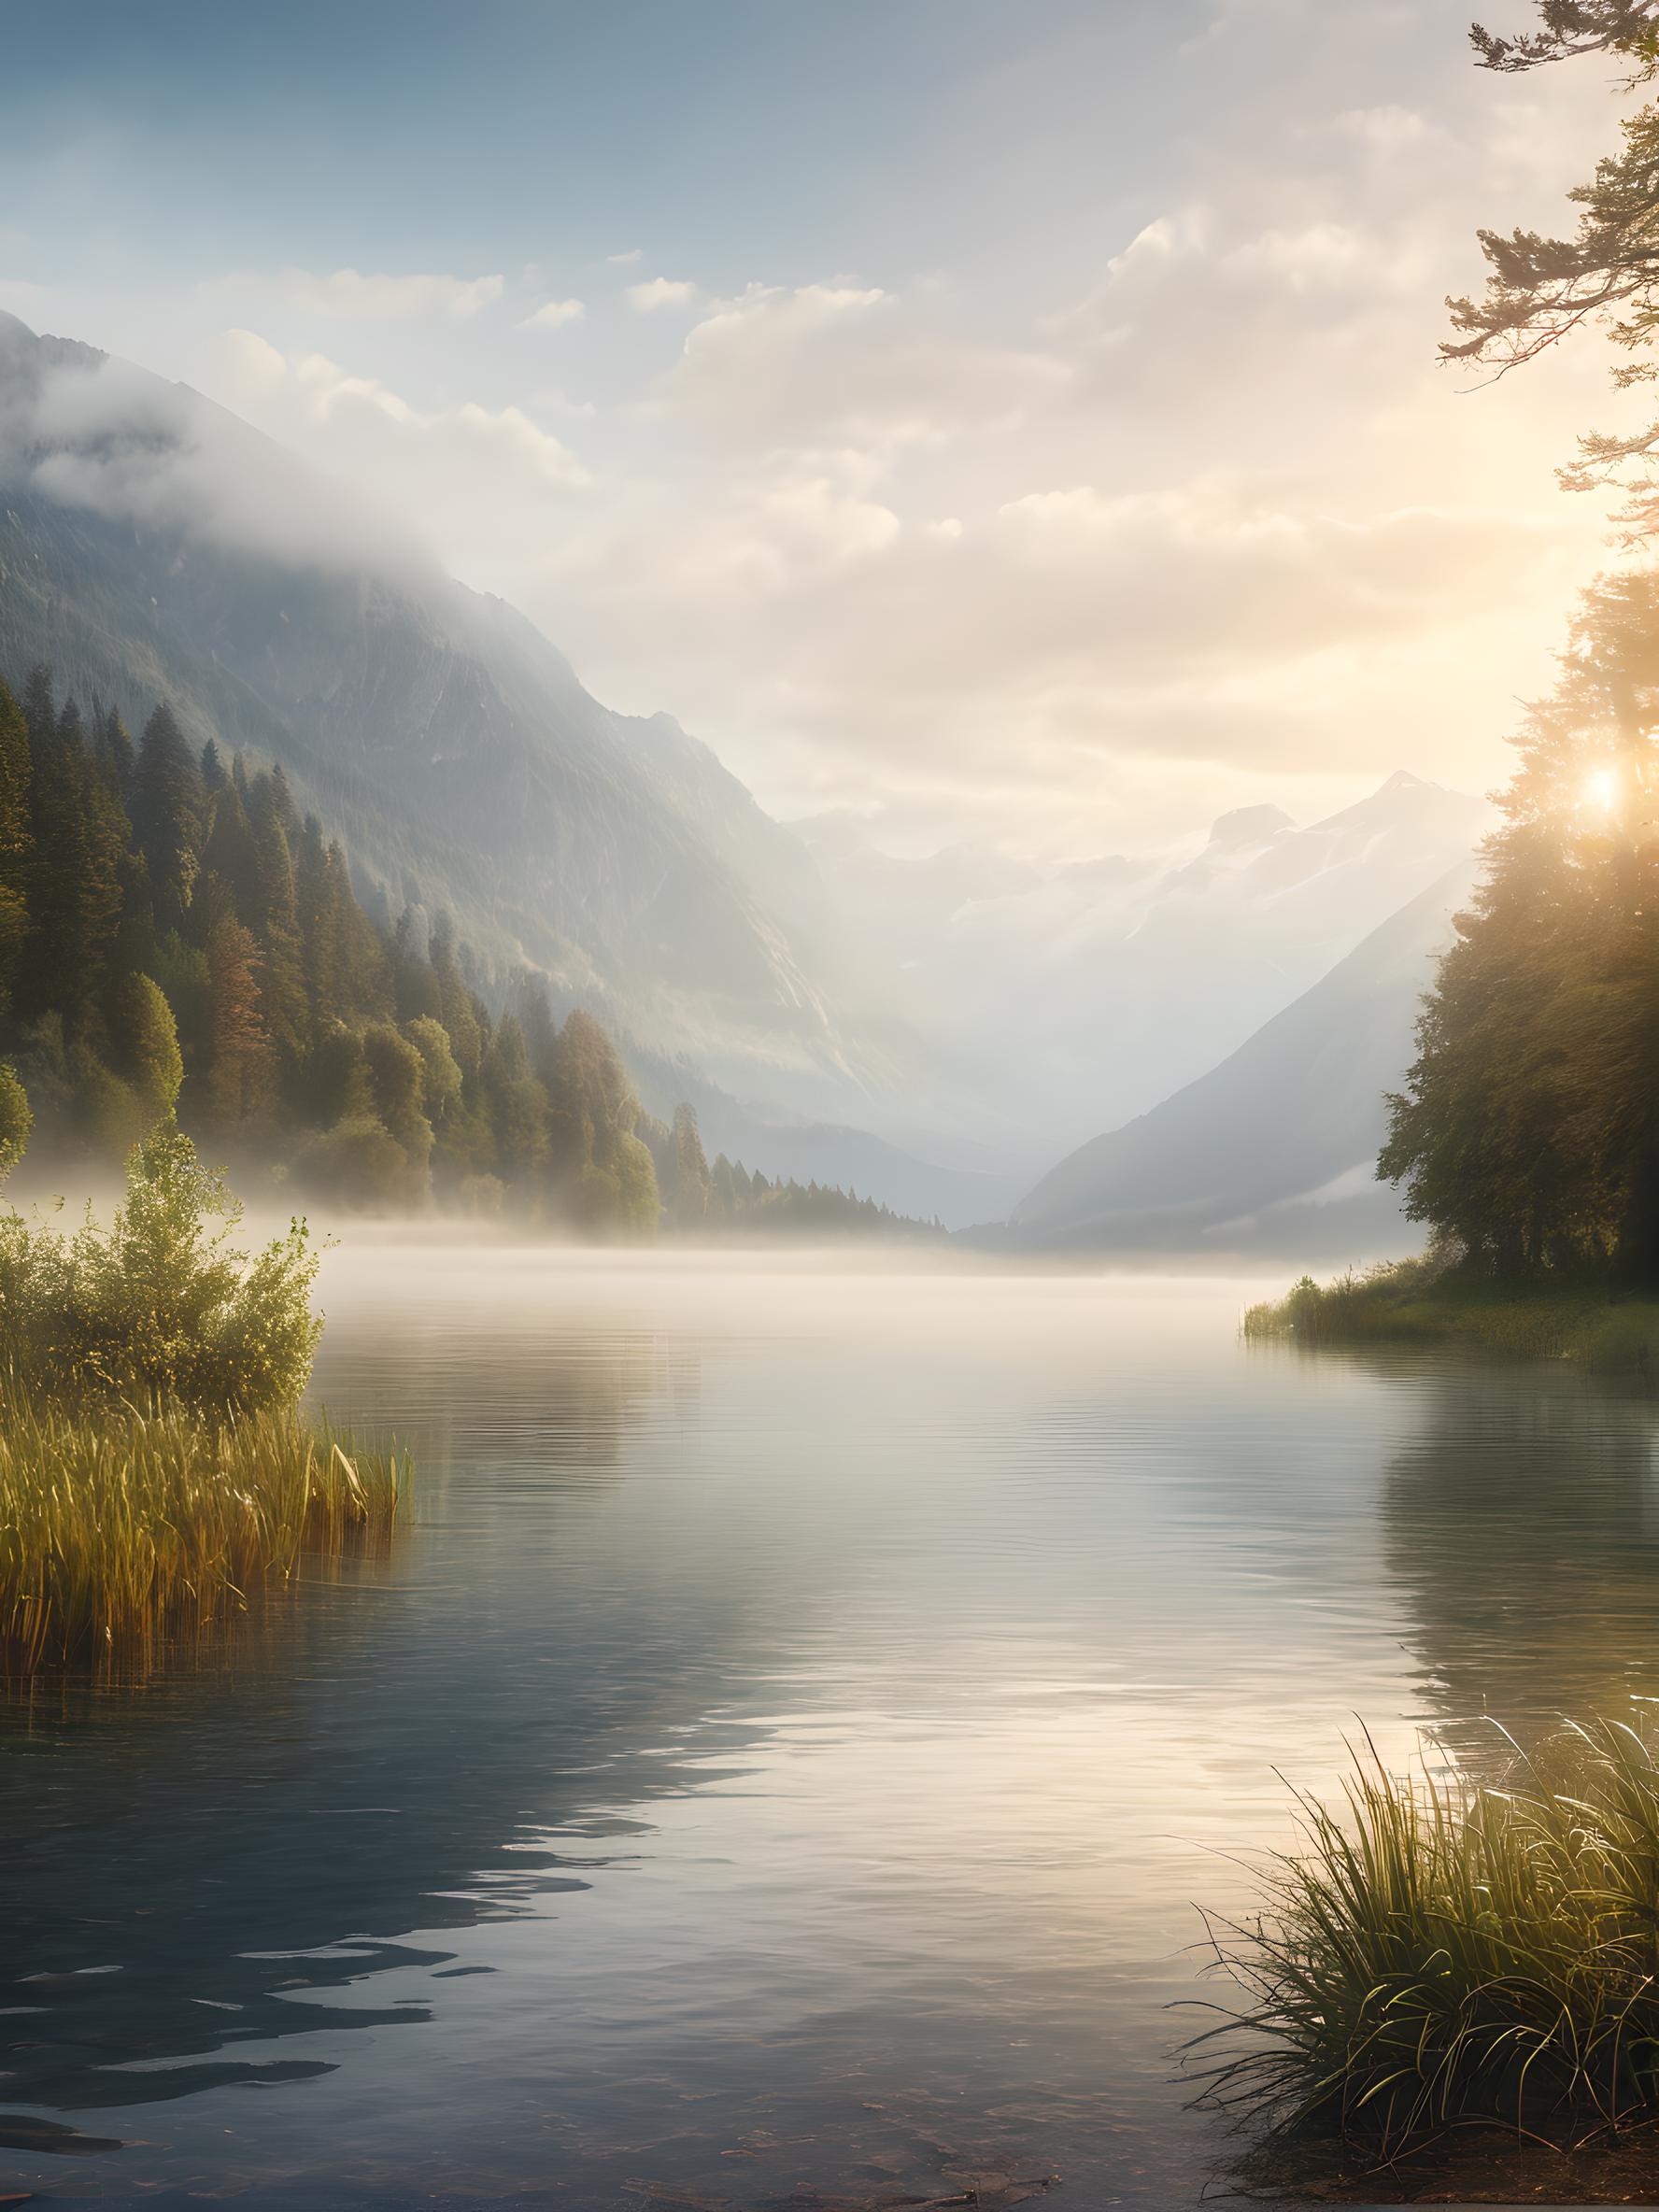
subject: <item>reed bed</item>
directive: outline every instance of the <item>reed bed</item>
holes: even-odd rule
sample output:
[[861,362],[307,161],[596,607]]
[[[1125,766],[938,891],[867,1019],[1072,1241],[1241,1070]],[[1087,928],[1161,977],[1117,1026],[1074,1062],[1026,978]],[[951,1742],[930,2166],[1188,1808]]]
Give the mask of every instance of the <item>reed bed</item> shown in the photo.
[[1509,1357],[1570,1359],[1594,1371],[1611,1374],[1659,1373],[1659,1307],[1652,1300],[1617,1297],[1606,1283],[1525,1284],[1461,1278],[1425,1258],[1385,1264],[1319,1285],[1305,1276],[1281,1300],[1250,1306],[1242,1318],[1243,1336],[1250,1340],[1283,1340],[1310,1347],[1359,1345],[1370,1342],[1464,1345]]
[[126,1404],[44,1402],[0,1378],[0,1673],[29,1675],[57,1666],[94,1666],[104,1671],[139,1670],[163,1648],[222,1624],[291,1578],[306,1552],[338,1553],[391,1527],[405,1477],[397,1454],[359,1451],[290,1410],[226,1416],[176,1405],[150,1415]]
[[1386,1772],[1372,1751],[1358,1759],[1337,1808],[1299,1796],[1300,1849],[1269,1862],[1265,1909],[1249,1922],[1211,1924],[1217,1964],[1243,1992],[1245,2003],[1185,2048],[1208,2104],[1277,2130],[1336,2134],[1387,2159],[1405,2155],[1457,2126],[1503,2124],[1538,2141],[1579,2144],[1659,2122],[1659,1770],[1652,1745],[1626,1723],[1572,1727],[1530,1756],[1514,1748],[1504,1788]]

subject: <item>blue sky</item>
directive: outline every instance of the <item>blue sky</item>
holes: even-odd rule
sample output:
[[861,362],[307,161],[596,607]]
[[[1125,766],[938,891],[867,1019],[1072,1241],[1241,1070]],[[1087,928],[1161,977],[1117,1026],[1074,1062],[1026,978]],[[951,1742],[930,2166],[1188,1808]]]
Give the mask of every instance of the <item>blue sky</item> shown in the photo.
[[1514,696],[1541,681],[1576,584],[1603,556],[1600,518],[1553,487],[1572,430],[1609,415],[1590,354],[1473,402],[1433,367],[1444,291],[1474,282],[1476,221],[1551,219],[1610,125],[1608,86],[1582,70],[1511,84],[1476,76],[1444,0],[680,0],[586,5],[64,5],[11,9],[0,116],[0,306],[199,386],[411,526],[457,572],[523,604],[611,703],[677,711],[781,814],[849,809],[895,849],[964,838],[1083,853],[1176,839],[1224,807],[1270,797],[1306,817],[1403,765],[1478,786],[1496,773]]

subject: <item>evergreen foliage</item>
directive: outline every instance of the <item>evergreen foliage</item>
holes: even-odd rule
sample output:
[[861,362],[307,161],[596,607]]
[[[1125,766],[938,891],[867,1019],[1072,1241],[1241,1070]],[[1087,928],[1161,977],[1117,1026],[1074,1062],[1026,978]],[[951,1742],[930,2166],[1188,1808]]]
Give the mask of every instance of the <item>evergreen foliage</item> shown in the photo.
[[1487,875],[1426,1000],[1406,1092],[1390,1100],[1391,1127],[1378,1172],[1406,1185],[1406,1211],[1463,1248],[1473,1270],[1510,1275],[1609,1271],[1634,1286],[1659,1283],[1659,845],[1653,835],[1654,725],[1659,723],[1659,573],[1649,571],[1608,579],[1589,593],[1554,694],[1531,711],[1518,741],[1523,764],[1501,802],[1507,819],[1487,845]]
[[891,1238],[944,1241],[948,1234],[938,1218],[929,1222],[903,1216],[870,1198],[835,1187],[751,1173],[721,1153],[708,1165],[694,1108],[682,1102],[671,1126],[645,1119],[640,1132],[655,1158],[658,1184],[666,1194],[665,1217],[671,1228],[713,1239],[728,1236],[829,1240],[872,1234]]
[[558,1028],[540,983],[521,982],[513,1012],[498,1023],[469,981],[449,922],[409,912],[390,935],[376,925],[354,892],[345,852],[297,809],[281,769],[253,769],[210,742],[198,763],[165,703],[151,713],[135,756],[118,712],[56,702],[50,670],[32,670],[19,697],[0,682],[0,1164],[11,1163],[29,1136],[47,1156],[119,1159],[177,1121],[227,1156],[275,1169],[345,1203],[402,1208],[432,1203],[497,1212],[510,1196],[515,1218],[601,1235],[650,1233],[659,1212],[652,1156],[634,1135],[641,1110],[615,1045],[597,1022],[578,1009]]
[[[1456,336],[1441,349],[1447,360],[1476,362],[1502,373],[1531,361],[1587,323],[1600,324],[1628,358],[1613,376],[1617,388],[1654,383],[1659,374],[1651,347],[1659,330],[1659,104],[1645,99],[1621,124],[1621,146],[1598,163],[1594,178],[1569,194],[1580,214],[1575,236],[1561,239],[1524,230],[1482,230],[1478,238],[1490,273],[1484,295],[1449,301]],[[1477,25],[1470,34],[1482,66],[1504,72],[1523,71],[1586,52],[1614,53],[1626,64],[1626,89],[1639,92],[1659,79],[1659,0],[1540,0],[1541,31],[1515,37],[1498,36]],[[1632,432],[1585,436],[1578,463],[1563,471],[1563,481],[1575,489],[1618,482],[1633,494],[1626,518],[1634,534],[1645,535],[1659,524],[1659,421],[1650,421]]]

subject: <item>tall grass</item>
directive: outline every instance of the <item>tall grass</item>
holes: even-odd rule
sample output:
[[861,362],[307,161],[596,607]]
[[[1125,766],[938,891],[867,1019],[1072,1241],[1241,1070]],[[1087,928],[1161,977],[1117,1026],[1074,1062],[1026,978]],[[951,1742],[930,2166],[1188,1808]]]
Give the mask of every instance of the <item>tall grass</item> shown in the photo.
[[1652,1746],[1626,1724],[1600,1723],[1570,1731],[1514,1765],[1505,1788],[1389,1774],[1373,1753],[1358,1761],[1338,1808],[1300,1797],[1301,1849],[1269,1862],[1265,1909],[1249,1922],[1212,1925],[1217,1961],[1244,1992],[1244,2006],[1186,2048],[1212,2105],[1283,2128],[1340,2134],[1393,2157],[1457,2124],[1498,2122],[1557,2143],[1659,2120],[1659,1771]]
[[1242,1318],[1246,1340],[1289,1340],[1308,1347],[1374,1342],[1464,1344],[1508,1357],[1571,1359],[1597,1372],[1629,1374],[1659,1373],[1659,1308],[1653,1301],[1615,1297],[1608,1285],[1592,1280],[1508,1283],[1495,1278],[1469,1278],[1432,1254],[1341,1276],[1322,1285],[1304,1276],[1281,1300],[1250,1306]]
[[222,1417],[175,1405],[152,1415],[106,1401],[75,1405],[34,1398],[12,1379],[0,1375],[0,1674],[28,1675],[51,1666],[92,1665],[105,1672],[141,1671],[162,1650],[224,1622],[292,1576],[304,1552],[342,1549],[390,1527],[404,1470],[396,1455],[358,1452],[287,1410]]

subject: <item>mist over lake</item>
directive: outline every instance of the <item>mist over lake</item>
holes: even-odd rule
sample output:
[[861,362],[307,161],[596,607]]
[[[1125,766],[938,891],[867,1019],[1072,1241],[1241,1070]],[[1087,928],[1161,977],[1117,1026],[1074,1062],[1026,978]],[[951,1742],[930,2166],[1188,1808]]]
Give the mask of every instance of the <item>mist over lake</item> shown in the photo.
[[1200,1963],[1198,1899],[1225,1910],[1250,1888],[1235,1855],[1289,1836],[1282,1783],[1327,1786],[1361,1713],[1391,1754],[1429,1724],[1478,1761],[1484,1703],[1514,1719],[1653,1686],[1652,1411],[1624,1387],[1398,1354],[1317,1360],[1238,1340],[1243,1281],[1004,1273],[834,1255],[550,1251],[361,1227],[324,1264],[328,1330],[312,1396],[367,1433],[394,1428],[418,1463],[413,1522],[390,1555],[319,1572],[192,1667],[136,1691],[47,1690],[4,1709],[5,2169],[56,2202],[384,2206],[435,2202],[860,2204],[949,2193],[960,2173],[1064,2178],[1070,2200],[1155,2207],[1197,2197],[1218,2149],[1171,2065]]

